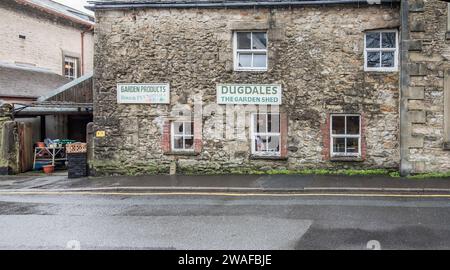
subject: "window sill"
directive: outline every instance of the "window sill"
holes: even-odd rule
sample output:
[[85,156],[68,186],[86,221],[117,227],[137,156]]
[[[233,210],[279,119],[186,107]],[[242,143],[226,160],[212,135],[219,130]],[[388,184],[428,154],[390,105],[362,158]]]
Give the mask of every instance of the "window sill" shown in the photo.
[[251,156],[250,154],[250,159],[253,160],[287,160],[287,157],[275,156],[270,156],[258,155],[252,154]]
[[196,156],[200,154],[193,151],[171,151],[169,152],[165,152],[164,155],[168,155],[181,156]]
[[269,70],[267,69],[236,69],[235,67],[234,71],[237,72],[266,72]]
[[330,161],[339,162],[360,162],[364,161],[364,159],[358,156],[332,156],[330,159]]
[[398,68],[392,69],[366,69],[368,68],[364,69],[365,72],[382,73],[393,73],[398,72]]

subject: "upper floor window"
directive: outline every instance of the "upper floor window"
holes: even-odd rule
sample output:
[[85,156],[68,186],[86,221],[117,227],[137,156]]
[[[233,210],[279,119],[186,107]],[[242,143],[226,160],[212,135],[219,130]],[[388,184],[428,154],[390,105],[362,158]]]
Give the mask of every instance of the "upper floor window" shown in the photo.
[[65,56],[64,59],[64,75],[65,77],[70,79],[74,79],[78,77],[77,70],[78,67],[77,66],[78,58]]
[[252,154],[262,156],[280,156],[280,138],[281,134],[280,129],[280,115],[277,113],[253,113],[252,116],[251,137],[252,145]]
[[365,63],[364,67],[366,71],[396,71],[398,66],[398,32],[395,30],[383,30],[381,31],[373,31],[365,33],[365,48],[364,53],[365,59]]
[[267,36],[267,32],[234,32],[234,56],[235,70],[263,71],[267,70],[268,55],[267,50],[268,41]]

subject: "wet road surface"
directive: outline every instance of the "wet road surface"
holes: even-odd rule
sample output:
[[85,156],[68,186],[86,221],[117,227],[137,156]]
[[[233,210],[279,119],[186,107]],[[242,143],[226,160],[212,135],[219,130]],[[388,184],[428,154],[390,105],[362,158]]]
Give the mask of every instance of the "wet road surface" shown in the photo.
[[133,196],[125,195],[0,195],[0,249],[64,249],[68,248],[95,249],[367,249],[368,241],[372,247],[384,249],[450,249],[450,199],[422,198],[303,197],[250,197],[210,196]]

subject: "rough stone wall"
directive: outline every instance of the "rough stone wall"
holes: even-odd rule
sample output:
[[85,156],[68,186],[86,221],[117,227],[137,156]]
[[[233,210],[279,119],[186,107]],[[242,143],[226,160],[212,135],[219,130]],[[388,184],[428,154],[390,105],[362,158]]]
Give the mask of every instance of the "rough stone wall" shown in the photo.
[[[356,7],[346,6],[324,6],[316,7],[281,9],[151,9],[111,11],[97,11],[95,37],[94,130],[106,130],[106,137],[94,139],[94,159],[91,163],[94,174],[128,174],[167,173],[172,162],[176,160],[181,172],[217,173],[224,172],[237,172],[249,169],[286,168],[291,169],[314,168],[397,168],[399,163],[399,76],[398,72],[381,73],[364,71],[364,30],[399,27],[399,7],[373,6]],[[177,103],[192,104],[194,95],[200,93],[204,105],[216,103],[216,83],[280,83],[283,88],[283,104],[280,110],[288,115],[288,158],[284,160],[254,160],[250,158],[250,141],[208,139],[206,132],[210,127],[212,117],[203,116],[203,145],[201,153],[195,156],[164,155],[162,145],[163,117],[168,114],[171,107]],[[364,125],[363,160],[356,162],[340,162],[330,161],[325,153],[330,150],[323,132],[330,113],[362,113]],[[252,30],[256,28],[268,28],[269,50],[269,68],[267,72],[233,72],[232,32],[241,29]],[[136,105],[116,104],[116,83],[148,83],[152,82],[169,82],[171,87],[171,105]]]
[[[0,6],[0,34],[1,38],[0,47],[0,61],[4,62],[13,63],[17,62],[31,64],[42,68],[46,68],[57,74],[63,75],[63,51],[76,55],[81,56],[81,35],[82,29],[68,25],[47,17],[35,15],[23,10],[19,11],[20,7],[10,5],[8,1],[1,1]],[[93,71],[93,32],[85,33],[84,44],[85,48],[84,57],[84,69],[85,73]],[[25,40],[19,38],[19,35],[26,35]]]
[[450,171],[450,152],[444,149],[446,140],[444,126],[445,119],[444,110],[444,72],[450,68],[450,40],[446,39],[447,25],[447,3],[436,0],[415,0],[409,2],[409,67],[410,85],[408,91],[408,108],[409,124],[407,132],[411,134],[408,144],[409,150],[408,158],[412,166],[412,173],[442,171]]
[[12,119],[12,108],[13,108],[11,104],[0,104],[0,175],[13,174],[18,172],[18,138],[17,127],[16,123]]

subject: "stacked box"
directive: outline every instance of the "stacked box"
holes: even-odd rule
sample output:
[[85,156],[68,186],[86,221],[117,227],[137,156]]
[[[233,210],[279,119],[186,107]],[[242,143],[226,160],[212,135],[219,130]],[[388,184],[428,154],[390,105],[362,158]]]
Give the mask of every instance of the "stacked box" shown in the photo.
[[68,153],[67,155],[68,167],[68,177],[71,178],[75,178],[86,177],[88,172],[87,167],[87,154],[85,153]]

